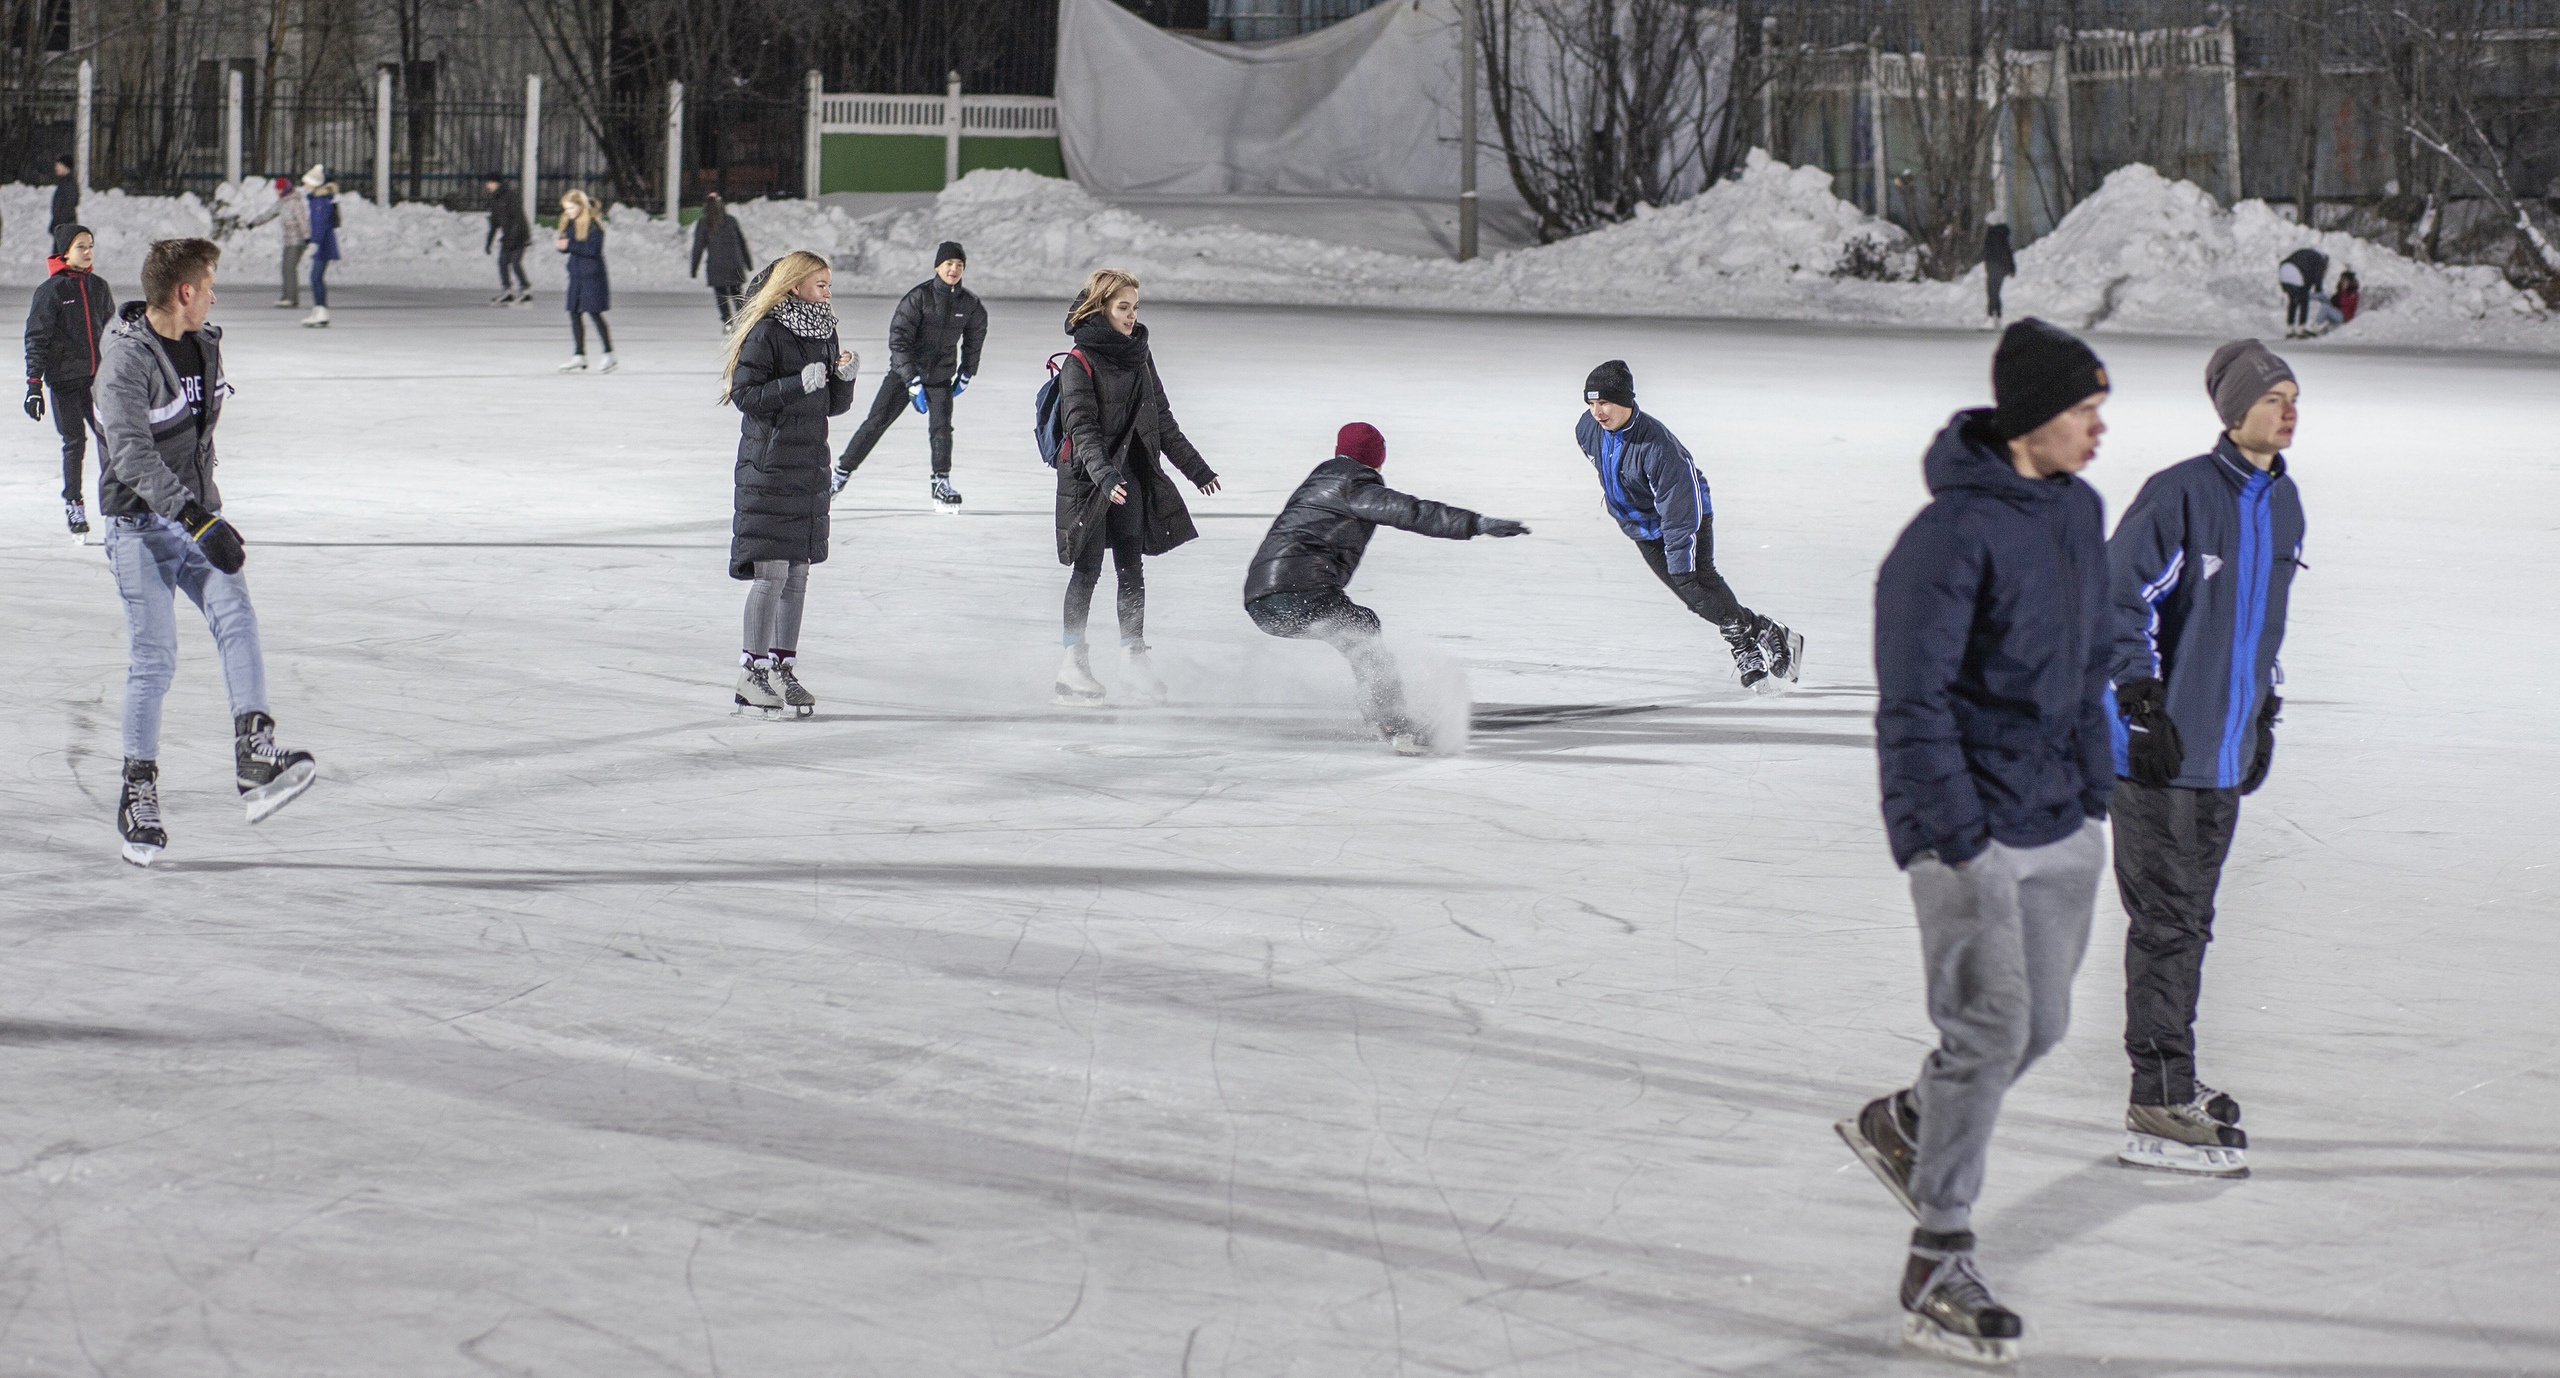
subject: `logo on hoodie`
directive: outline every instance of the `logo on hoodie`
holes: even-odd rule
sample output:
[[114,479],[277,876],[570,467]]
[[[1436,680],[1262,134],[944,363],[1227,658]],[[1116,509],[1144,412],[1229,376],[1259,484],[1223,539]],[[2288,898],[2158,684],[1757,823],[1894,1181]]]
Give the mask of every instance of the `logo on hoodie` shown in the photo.
[[2220,556],[2209,553],[2199,555],[2201,566],[2201,579],[2209,580],[2218,573],[2223,564]]

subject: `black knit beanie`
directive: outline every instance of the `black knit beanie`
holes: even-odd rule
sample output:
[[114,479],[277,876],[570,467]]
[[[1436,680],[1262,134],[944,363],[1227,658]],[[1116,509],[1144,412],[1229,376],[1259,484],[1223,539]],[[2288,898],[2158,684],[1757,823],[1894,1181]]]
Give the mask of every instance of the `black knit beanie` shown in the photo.
[[2094,394],[2110,391],[2107,371],[2099,358],[2081,339],[2032,316],[2008,327],[1998,344],[1992,366],[1996,430],[2007,440],[2024,436]]
[[1636,405],[1631,370],[1623,360],[1609,360],[1597,367],[1586,377],[1584,401],[1603,400],[1630,408]]
[[955,241],[944,241],[939,244],[935,256],[934,263],[937,268],[942,262],[956,260],[966,263],[966,256],[962,245]]
[[67,223],[53,227],[52,234],[52,257],[61,258],[66,254],[73,241],[80,235],[93,233],[87,227],[74,223]]

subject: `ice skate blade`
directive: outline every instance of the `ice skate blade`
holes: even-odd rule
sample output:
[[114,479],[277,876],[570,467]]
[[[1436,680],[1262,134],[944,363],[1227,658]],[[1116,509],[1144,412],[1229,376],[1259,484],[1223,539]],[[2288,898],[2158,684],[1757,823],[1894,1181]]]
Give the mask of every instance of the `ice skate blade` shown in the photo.
[[1835,1122],[1835,1131],[1903,1207],[1916,1221],[1920,1213],[1904,1186],[1896,1180],[1888,1164],[1858,1130],[1857,1116],[1853,1115]]
[[1795,681],[1771,675],[1765,675],[1748,687],[1756,696],[1773,697],[1788,693],[1797,687]]
[[936,511],[944,515],[958,516],[961,512],[961,505],[957,503],[947,503],[936,501],[933,505]]
[[2016,1364],[2021,1356],[2019,1341],[2012,1339],[1993,1339],[1956,1335],[1941,1329],[1925,1317],[1905,1312],[1901,1339],[1905,1347],[1934,1356],[1986,1367],[2002,1367]]
[[304,761],[291,766],[269,783],[242,792],[248,822],[254,825],[275,813],[308,789],[316,780],[316,762]]
[[1101,693],[1081,694],[1059,685],[1054,691],[1052,702],[1058,706],[1074,708],[1096,708],[1104,706],[1106,695]]
[[792,717],[796,719],[808,719],[814,715],[815,705],[794,707],[791,712]]
[[1422,757],[1430,754],[1429,744],[1411,733],[1396,733],[1389,739],[1393,753],[1400,757]]
[[732,715],[751,720],[779,720],[784,712],[780,706],[768,707],[751,704],[741,698],[733,701]]
[[147,869],[157,860],[163,850],[162,846],[139,842],[124,842],[121,848],[121,858],[128,863]]
[[2122,1167],[2231,1180],[2249,1178],[2245,1149],[2189,1144],[2128,1130],[2117,1160]]

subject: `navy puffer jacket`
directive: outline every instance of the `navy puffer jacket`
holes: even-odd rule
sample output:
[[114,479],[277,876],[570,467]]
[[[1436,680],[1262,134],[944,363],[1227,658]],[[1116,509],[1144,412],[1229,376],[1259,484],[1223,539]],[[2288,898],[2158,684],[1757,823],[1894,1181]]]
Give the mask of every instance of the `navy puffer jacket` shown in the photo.
[[1951,866],[1971,859],[1993,840],[2022,849],[2068,838],[2087,818],[2103,818],[2114,780],[2108,707],[2109,585],[2101,498],[2076,476],[2037,481],[2017,474],[1984,409],[1958,413],[1934,440],[1924,464],[1933,500],[1906,528],[1881,567],[1876,594],[1875,654],[1879,694],[1877,730],[1884,817],[1897,866],[1931,851]]

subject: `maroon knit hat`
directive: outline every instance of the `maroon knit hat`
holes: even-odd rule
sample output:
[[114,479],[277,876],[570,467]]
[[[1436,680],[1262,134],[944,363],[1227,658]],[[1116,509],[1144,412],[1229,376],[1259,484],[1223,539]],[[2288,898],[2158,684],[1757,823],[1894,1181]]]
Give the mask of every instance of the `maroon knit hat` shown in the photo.
[[1374,470],[1382,469],[1385,457],[1385,444],[1382,434],[1373,426],[1363,421],[1345,424],[1339,431],[1335,448],[1337,456],[1350,458]]

